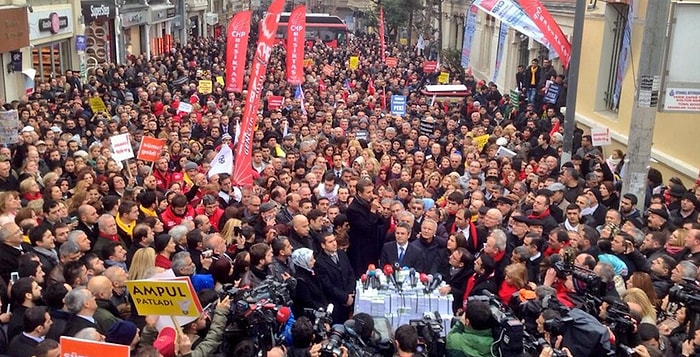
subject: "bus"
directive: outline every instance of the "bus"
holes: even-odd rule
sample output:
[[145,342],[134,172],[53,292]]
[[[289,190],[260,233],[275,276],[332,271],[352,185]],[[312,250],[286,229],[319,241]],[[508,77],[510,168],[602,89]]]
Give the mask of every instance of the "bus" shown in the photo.
[[[307,45],[312,45],[317,39],[321,39],[324,43],[333,48],[340,46],[346,46],[348,38],[348,30],[347,26],[340,17],[328,14],[310,13],[306,13],[306,39]],[[283,44],[286,40],[287,32],[287,24],[291,13],[287,12],[281,14],[276,38]]]

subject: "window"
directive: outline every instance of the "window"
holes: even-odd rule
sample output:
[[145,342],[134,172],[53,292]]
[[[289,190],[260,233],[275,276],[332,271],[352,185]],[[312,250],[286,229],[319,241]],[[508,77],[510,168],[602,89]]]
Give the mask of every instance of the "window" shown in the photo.
[[617,112],[619,107],[619,102],[613,101],[617,79],[618,67],[623,40],[624,31],[627,21],[628,5],[620,3],[607,3],[605,13],[605,28],[599,73],[599,82],[604,88],[599,88],[599,92],[597,109],[601,110]]
[[70,68],[70,61],[69,57],[70,49],[69,47],[70,41],[61,41],[35,47],[32,51],[32,58],[33,68],[37,70],[36,77],[43,80],[47,80],[56,76],[63,74],[66,70]]

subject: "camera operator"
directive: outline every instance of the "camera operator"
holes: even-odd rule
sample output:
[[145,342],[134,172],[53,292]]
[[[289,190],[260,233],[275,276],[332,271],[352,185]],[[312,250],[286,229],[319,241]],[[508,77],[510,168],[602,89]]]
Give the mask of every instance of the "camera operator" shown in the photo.
[[408,324],[405,324],[396,329],[394,336],[394,341],[396,349],[396,353],[395,356],[400,357],[412,357],[417,354],[418,338],[418,333],[416,327],[412,326]]
[[492,328],[494,327],[494,323],[488,302],[478,301],[471,301],[467,304],[466,311],[448,334],[446,344],[446,357],[487,357],[491,356],[491,346],[493,342]]
[[287,350],[287,357],[308,357],[313,356],[315,357],[320,355],[321,344],[313,344],[315,337],[312,323],[306,316],[300,316],[294,323],[291,330],[292,339],[293,343],[292,347]]
[[684,357],[700,357],[700,330],[696,330],[694,334],[691,339],[684,341],[682,345],[681,354]]

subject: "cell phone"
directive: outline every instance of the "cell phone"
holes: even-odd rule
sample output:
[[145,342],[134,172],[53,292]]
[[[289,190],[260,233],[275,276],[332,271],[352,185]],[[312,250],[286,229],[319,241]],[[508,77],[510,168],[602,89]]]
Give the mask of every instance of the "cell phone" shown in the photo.
[[73,224],[78,222],[78,217],[76,216],[72,216],[70,219],[70,224]]
[[241,233],[241,227],[239,226],[235,226],[234,229],[234,235],[240,235]]
[[203,252],[202,253],[202,257],[205,258],[211,258],[213,254],[213,251],[211,250],[207,250]]
[[10,277],[11,281],[13,284],[20,279],[19,274],[18,272],[11,272],[11,276]]

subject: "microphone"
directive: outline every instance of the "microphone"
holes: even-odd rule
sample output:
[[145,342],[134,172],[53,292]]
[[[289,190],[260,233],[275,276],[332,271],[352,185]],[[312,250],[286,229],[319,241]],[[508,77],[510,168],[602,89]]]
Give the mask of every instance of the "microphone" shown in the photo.
[[409,281],[412,288],[415,288],[417,284],[416,272],[414,268],[410,268],[409,273]]
[[387,278],[390,283],[397,289],[398,289],[398,283],[395,278],[394,273],[394,269],[391,265],[387,264],[386,264],[383,269],[384,274]]
[[443,280],[442,276],[440,273],[436,273],[433,277],[433,278],[429,286],[429,291],[434,291],[440,284]]
[[429,280],[428,275],[424,273],[420,273],[419,278],[421,282],[424,286],[427,286],[429,282]]
[[291,314],[291,311],[289,307],[285,306],[281,306],[278,310],[276,314],[276,321],[281,324],[286,324]]
[[361,280],[363,288],[363,291],[366,291],[369,286],[368,274],[362,274],[361,276]]
[[382,271],[378,268],[374,270],[374,279],[373,288],[378,289],[376,290],[380,289],[381,285],[381,283],[380,276],[382,275]]
[[330,303],[329,303],[326,309],[326,311],[328,315],[332,315],[332,314],[334,310],[334,304]]
[[394,279],[398,282],[399,282],[398,275],[401,270],[400,264],[397,262],[395,262],[393,267],[394,269],[393,273]]

